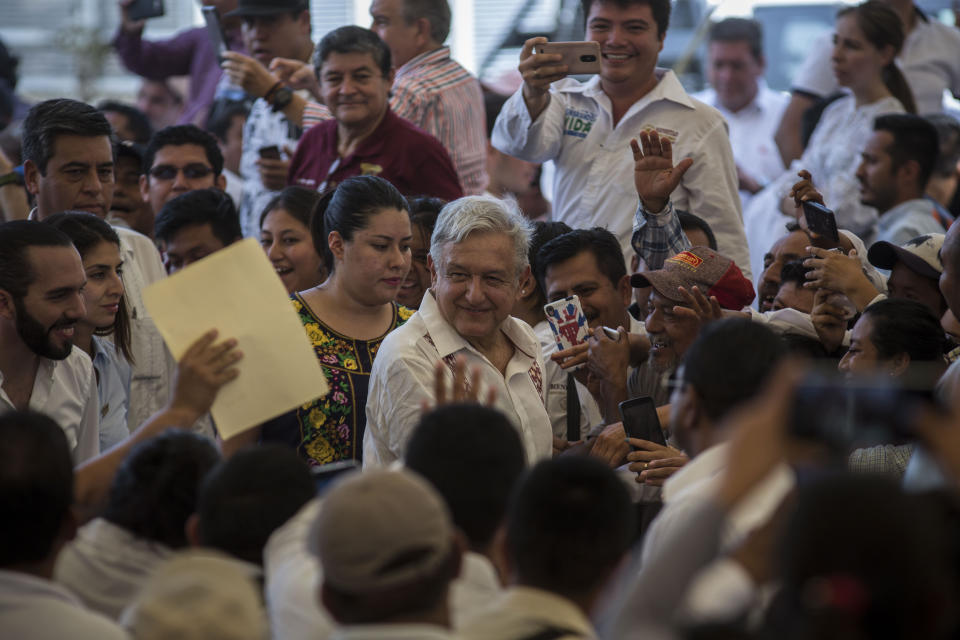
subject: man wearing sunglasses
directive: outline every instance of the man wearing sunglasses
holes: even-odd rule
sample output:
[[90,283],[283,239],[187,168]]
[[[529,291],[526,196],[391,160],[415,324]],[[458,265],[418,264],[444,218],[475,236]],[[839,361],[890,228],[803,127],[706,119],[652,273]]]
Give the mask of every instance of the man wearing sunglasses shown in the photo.
[[227,181],[223,173],[223,157],[216,140],[212,135],[193,125],[179,125],[164,128],[153,135],[144,153],[143,174],[140,179],[140,190],[144,201],[149,203],[154,214],[159,213],[165,204],[174,198],[190,191],[215,187],[224,191]]

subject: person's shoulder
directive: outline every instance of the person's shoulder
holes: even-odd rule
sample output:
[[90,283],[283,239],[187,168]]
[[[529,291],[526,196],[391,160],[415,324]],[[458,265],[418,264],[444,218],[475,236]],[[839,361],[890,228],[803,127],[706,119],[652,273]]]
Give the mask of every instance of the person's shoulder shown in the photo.
[[397,321],[396,327],[384,337],[378,350],[378,356],[387,353],[391,359],[412,355],[419,352],[417,342],[427,333],[422,318],[416,312],[400,305],[396,305]]
[[[929,45],[935,46],[939,55],[944,58],[949,58],[956,64],[957,50],[945,50],[941,48],[944,44],[960,48],[960,29],[942,22],[933,16],[926,16],[926,20],[921,21],[918,19],[918,23],[924,25],[924,29],[915,31],[922,41]],[[931,34],[937,39],[931,42],[928,38]]]

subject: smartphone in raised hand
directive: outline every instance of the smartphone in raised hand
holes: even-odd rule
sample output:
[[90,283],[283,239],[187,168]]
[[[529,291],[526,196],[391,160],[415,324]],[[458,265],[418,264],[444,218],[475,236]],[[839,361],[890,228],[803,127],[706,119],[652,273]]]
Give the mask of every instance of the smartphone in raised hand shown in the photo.
[[209,37],[219,60],[229,49],[217,9],[211,6],[203,6],[202,13],[206,26]]
[[567,66],[567,73],[572,75],[597,74],[601,71],[600,58],[601,54],[599,42],[591,41],[582,41],[578,42],[549,42],[536,45],[536,54],[559,54],[563,57],[560,63]]
[[164,0],[135,0],[127,6],[128,16],[131,21],[136,21],[165,16]]

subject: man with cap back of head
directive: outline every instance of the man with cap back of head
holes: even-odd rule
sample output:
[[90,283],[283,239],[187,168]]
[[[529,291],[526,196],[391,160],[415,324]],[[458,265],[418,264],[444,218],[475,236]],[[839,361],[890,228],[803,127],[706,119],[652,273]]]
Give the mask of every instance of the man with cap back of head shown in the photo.
[[336,484],[326,495],[310,535],[310,549],[318,557],[324,573],[320,600],[340,626],[333,637],[339,639],[379,638],[441,640],[451,637],[448,598],[450,583],[460,572],[461,554],[448,510],[440,496],[425,480],[410,471],[373,471],[360,474],[352,474]]

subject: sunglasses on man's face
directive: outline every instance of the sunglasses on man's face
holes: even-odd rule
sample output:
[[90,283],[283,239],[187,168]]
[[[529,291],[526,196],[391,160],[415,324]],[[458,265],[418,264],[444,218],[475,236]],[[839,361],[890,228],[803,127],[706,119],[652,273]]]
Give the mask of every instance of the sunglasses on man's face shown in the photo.
[[199,179],[204,178],[213,173],[213,169],[209,166],[197,163],[188,165],[182,168],[171,165],[159,165],[152,168],[149,173],[152,178],[159,180],[173,180],[181,170],[186,179]]

